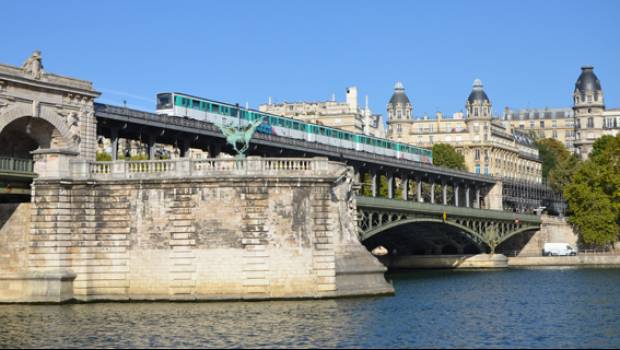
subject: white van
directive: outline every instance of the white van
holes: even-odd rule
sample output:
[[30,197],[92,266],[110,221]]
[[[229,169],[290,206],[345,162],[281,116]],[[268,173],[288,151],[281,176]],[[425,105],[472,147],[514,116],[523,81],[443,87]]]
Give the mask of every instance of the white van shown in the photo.
[[543,256],[573,256],[577,254],[576,250],[566,243],[545,243],[543,249]]

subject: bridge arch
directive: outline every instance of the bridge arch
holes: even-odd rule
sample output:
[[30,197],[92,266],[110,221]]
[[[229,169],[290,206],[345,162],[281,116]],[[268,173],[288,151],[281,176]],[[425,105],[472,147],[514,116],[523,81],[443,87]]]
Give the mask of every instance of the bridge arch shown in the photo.
[[[389,234],[400,228],[412,227],[417,224],[430,224],[437,227],[450,228],[449,230],[441,230],[446,232],[444,237],[436,237],[445,242],[446,247],[449,249],[458,245],[454,238],[450,238],[449,234],[455,234],[466,239],[466,242],[460,242],[465,246],[473,246],[481,252],[485,252],[490,249],[484,238],[479,234],[466,226],[459,223],[430,218],[410,218],[387,223],[366,231],[361,235],[360,240],[372,250],[374,245],[385,245],[381,242],[386,242],[391,239],[387,237],[379,238],[382,234]],[[418,233],[406,233],[403,235],[408,235],[413,239],[419,239],[424,240],[424,238],[414,236]]]
[[10,107],[0,114],[0,140],[4,143],[12,146],[14,149],[0,149],[0,152],[10,156],[15,156],[15,147],[18,147],[19,156],[23,158],[30,158],[29,152],[37,148],[68,147],[74,145],[69,128],[63,117],[46,108],[42,108],[38,116],[34,116],[32,105],[22,104],[20,104]]
[[35,120],[41,119],[52,125],[63,139],[67,146],[71,145],[72,143],[71,133],[67,124],[64,118],[46,108],[40,108],[40,112],[37,117],[34,114],[32,105],[19,103],[21,104],[10,107],[0,115],[0,134],[10,124],[21,118],[29,117]]

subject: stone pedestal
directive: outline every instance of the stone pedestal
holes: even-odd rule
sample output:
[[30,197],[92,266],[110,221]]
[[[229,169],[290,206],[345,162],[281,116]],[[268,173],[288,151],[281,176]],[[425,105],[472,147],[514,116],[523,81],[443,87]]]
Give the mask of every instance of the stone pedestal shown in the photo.
[[31,153],[35,162],[34,165],[34,171],[40,179],[67,179],[72,177],[72,168],[71,161],[77,159],[79,152],[67,149],[57,149],[52,148],[48,149],[39,149],[32,152]]

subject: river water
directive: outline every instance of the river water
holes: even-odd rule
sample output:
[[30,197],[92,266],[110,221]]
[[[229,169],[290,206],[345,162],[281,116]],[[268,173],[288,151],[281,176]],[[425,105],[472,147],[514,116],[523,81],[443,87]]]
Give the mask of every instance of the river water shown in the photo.
[[387,275],[393,282],[397,292],[395,296],[333,300],[209,303],[113,303],[54,305],[0,305],[0,348],[23,347],[255,347],[469,347],[511,348],[515,347],[546,348],[620,348],[620,269],[539,268],[490,271],[460,271],[454,270],[412,271]]

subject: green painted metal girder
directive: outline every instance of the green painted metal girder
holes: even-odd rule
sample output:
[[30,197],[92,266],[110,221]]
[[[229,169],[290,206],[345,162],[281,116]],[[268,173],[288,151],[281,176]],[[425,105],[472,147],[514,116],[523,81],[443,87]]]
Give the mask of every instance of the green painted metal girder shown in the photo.
[[357,196],[356,199],[358,208],[389,210],[404,212],[414,212],[424,214],[436,214],[441,215],[445,212],[448,217],[454,216],[488,220],[511,221],[518,220],[523,223],[538,225],[541,223],[541,218],[535,215],[508,212],[497,210],[480,209],[450,206],[393,199],[368,197],[364,196]]
[[0,187],[0,195],[10,194],[11,195],[30,195],[31,193],[31,189],[29,188],[20,188],[8,187],[10,188],[4,187]]

